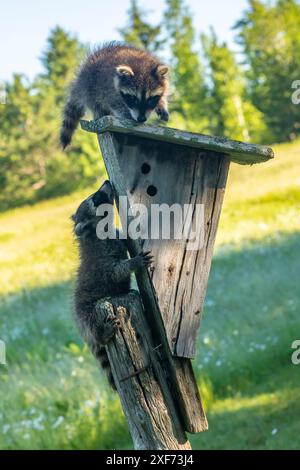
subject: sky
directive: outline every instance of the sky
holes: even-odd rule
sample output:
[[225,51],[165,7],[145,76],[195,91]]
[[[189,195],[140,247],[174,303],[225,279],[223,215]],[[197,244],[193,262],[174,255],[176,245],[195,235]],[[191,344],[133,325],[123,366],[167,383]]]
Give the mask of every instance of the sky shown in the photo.
[[[77,35],[80,40],[85,43],[95,44],[104,41],[120,39],[117,30],[125,25],[127,19],[126,14],[129,4],[129,0],[88,0],[86,3],[82,0],[0,0],[0,81],[9,80],[14,72],[23,73],[32,79],[41,69],[39,58],[44,47],[51,28],[58,25]],[[198,32],[207,30],[211,24],[220,38],[227,41],[232,47],[234,34],[231,27],[240,16],[247,6],[247,0],[186,0],[193,14],[195,28]],[[140,0],[140,5],[150,12],[149,19],[156,21],[160,20],[164,9],[164,0]]]

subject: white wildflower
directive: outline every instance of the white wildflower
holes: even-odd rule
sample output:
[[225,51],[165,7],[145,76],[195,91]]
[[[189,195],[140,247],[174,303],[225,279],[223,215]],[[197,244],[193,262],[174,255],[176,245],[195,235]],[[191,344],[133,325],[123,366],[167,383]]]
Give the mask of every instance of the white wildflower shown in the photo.
[[3,425],[2,429],[2,433],[5,434],[7,433],[10,428],[10,425],[8,424],[4,424],[6,425]]
[[88,408],[93,408],[94,404],[93,401],[89,400],[86,400],[84,403],[84,405]]
[[52,427],[54,429],[58,428],[63,422],[64,421],[64,417],[63,416],[59,416],[53,424]]

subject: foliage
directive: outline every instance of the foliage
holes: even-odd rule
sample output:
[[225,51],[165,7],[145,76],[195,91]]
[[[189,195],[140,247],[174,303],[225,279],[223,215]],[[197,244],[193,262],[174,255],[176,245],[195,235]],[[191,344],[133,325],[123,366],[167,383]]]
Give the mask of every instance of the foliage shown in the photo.
[[130,7],[127,12],[128,20],[126,27],[120,29],[119,31],[124,41],[153,53],[158,52],[162,48],[163,40],[161,37],[161,30],[162,28],[160,24],[152,25],[148,22],[146,20],[147,13],[139,7],[137,0],[131,0]]
[[248,69],[248,88],[253,104],[264,114],[266,122],[275,139],[281,141],[293,139],[299,134],[300,120],[300,108],[292,103],[291,97],[292,93],[292,83],[300,77],[300,36],[299,32],[300,12],[300,3],[295,0],[277,0],[273,2],[264,2],[260,0],[249,0],[249,7],[241,20],[234,26],[238,32],[237,39],[242,48]]
[[41,57],[41,62],[45,71],[42,76],[49,87],[53,88],[57,102],[61,102],[65,97],[67,87],[70,83],[73,77],[74,72],[83,59],[87,49],[79,42],[77,38],[72,36],[64,31],[61,27],[55,27],[50,34],[47,40],[47,45]]
[[206,96],[206,86],[203,67],[199,56],[199,52],[194,48],[195,40],[195,31],[193,25],[191,13],[185,3],[181,0],[166,0],[166,9],[164,17],[164,22],[168,37],[171,54],[172,82],[173,86],[173,94],[170,108],[174,115],[173,120],[183,120],[181,125],[190,130],[197,130],[203,132],[208,131],[207,105]]
[[24,77],[20,75],[15,75],[10,83],[5,85],[5,104],[1,105],[0,124],[0,154],[1,174],[0,179],[2,186],[0,197],[0,210],[6,208],[73,191],[77,188],[92,183],[104,171],[99,159],[95,136],[77,133],[72,148],[67,152],[63,152],[59,149],[58,142],[61,109],[68,85],[80,58],[83,52],[83,47],[76,40],[59,28],[55,28],[50,35],[47,48],[42,59],[45,71],[31,83]]
[[[96,181],[104,173],[95,136],[78,131],[68,152],[61,152],[57,145],[61,110],[67,88],[87,48],[59,26],[51,31],[41,58],[42,73],[31,82],[25,76],[17,74],[0,89],[0,210],[11,208],[0,215],[0,339],[7,343],[7,366],[0,365],[0,449],[118,449],[131,447],[128,429],[117,398],[111,394],[93,359],[76,332],[71,313],[72,280],[76,269],[76,249],[68,219],[79,202],[96,188]],[[291,344],[299,327],[299,204],[299,140],[275,147],[276,160],[251,168],[232,165],[212,269],[194,367],[208,413],[210,432],[191,437],[194,449],[298,449],[299,407],[299,367],[291,365]],[[235,54],[212,33],[198,41],[191,12],[183,0],[167,0],[163,23],[153,25],[136,1],[132,1],[126,27],[120,31],[124,39],[156,53],[165,52],[172,66],[173,95],[171,101],[171,124],[201,132],[208,132],[255,142],[294,140],[299,132],[299,107],[291,104],[291,83],[300,77],[300,5],[296,0],[250,1],[248,9],[236,26],[244,64],[238,64]]]
[[[220,42],[214,32],[197,38],[192,13],[185,0],[165,0],[165,10],[161,22],[154,24],[148,19],[148,12],[142,9],[137,0],[131,0],[125,25],[119,32],[124,40],[167,58],[171,66],[171,85],[170,96],[171,126],[258,143],[291,140],[297,137],[300,127],[300,107],[292,103],[292,82],[300,78],[300,37],[298,25],[300,20],[300,3],[295,0],[275,0],[271,2],[260,0],[249,0],[248,8],[235,26],[237,33],[237,42],[241,49],[238,56],[224,44]],[[58,137],[61,111],[69,84],[87,49],[76,37],[56,26],[50,33],[41,56],[42,72],[31,83],[23,75],[16,75],[4,86],[5,104],[3,104],[3,85],[0,89],[0,147],[1,181],[0,210],[71,192],[75,189],[92,184],[104,172],[95,136],[80,132],[76,133],[72,145],[65,153],[58,148]]]
[[210,36],[206,35],[202,35],[202,40],[203,46],[208,63],[210,89],[209,87],[209,98],[210,104],[209,108],[210,124],[211,131],[216,135],[222,135],[229,138],[245,141],[249,141],[255,138],[261,140],[266,132],[262,114],[253,105],[247,98],[245,86],[245,78],[241,69],[237,64],[234,56],[225,43],[219,44],[215,33],[212,31]]

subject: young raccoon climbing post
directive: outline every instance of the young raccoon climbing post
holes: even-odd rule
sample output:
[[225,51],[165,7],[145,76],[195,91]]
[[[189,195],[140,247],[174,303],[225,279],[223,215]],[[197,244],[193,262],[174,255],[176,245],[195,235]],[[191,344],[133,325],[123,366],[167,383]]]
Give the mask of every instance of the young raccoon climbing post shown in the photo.
[[129,259],[124,240],[116,239],[98,239],[96,231],[97,225],[104,216],[97,215],[97,209],[103,204],[113,204],[113,192],[109,181],[105,181],[98,191],[90,196],[81,203],[76,212],[72,217],[74,224],[74,232],[79,242],[80,262],[78,271],[74,296],[75,308],[75,318],[81,333],[93,353],[107,373],[110,383],[114,388],[114,383],[107,355],[104,346],[112,339],[118,328],[118,320],[112,316],[108,316],[104,321],[99,319],[96,309],[96,303],[103,298],[123,295],[128,293],[130,289],[130,280],[131,274],[140,268],[150,266],[152,259],[150,252],[142,252],[136,257]]
[[101,47],[89,56],[79,70],[76,78],[71,87],[69,97],[64,110],[60,138],[63,149],[71,142],[72,136],[81,118],[88,108],[96,119],[108,114],[120,118],[130,119],[142,123],[146,121],[154,110],[162,120],[167,121],[169,116],[167,106],[168,78],[167,79],[168,66],[160,62],[156,57],[145,51],[126,44],[114,42]]

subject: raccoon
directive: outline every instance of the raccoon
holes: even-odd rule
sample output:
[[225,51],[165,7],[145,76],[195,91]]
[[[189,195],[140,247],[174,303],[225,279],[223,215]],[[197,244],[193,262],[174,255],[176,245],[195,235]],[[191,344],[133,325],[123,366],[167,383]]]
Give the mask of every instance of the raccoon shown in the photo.
[[76,212],[72,217],[74,224],[74,231],[79,243],[80,263],[77,275],[74,297],[75,311],[75,320],[84,339],[104,370],[106,370],[110,385],[115,388],[114,382],[106,351],[104,346],[111,340],[118,328],[118,320],[113,316],[108,316],[105,322],[99,321],[95,307],[99,299],[127,294],[130,290],[130,281],[131,273],[142,267],[148,267],[153,262],[150,252],[141,252],[138,256],[129,259],[126,248],[125,241],[120,239],[101,239],[97,237],[96,230],[97,224],[103,218],[96,214],[98,207],[103,204],[114,204],[113,191],[109,181],[105,181],[98,191],[91,195],[81,203]]
[[108,114],[119,118],[132,120],[141,123],[146,122],[154,109],[161,120],[167,121],[169,117],[167,105],[168,81],[167,75],[169,70],[168,66],[160,62],[156,57],[145,51],[123,43],[114,42],[103,46],[90,55],[79,70],[76,78],[71,86],[69,97],[63,112],[63,118],[60,136],[61,147],[65,148],[71,141],[72,136],[80,120],[88,108],[96,119]]

